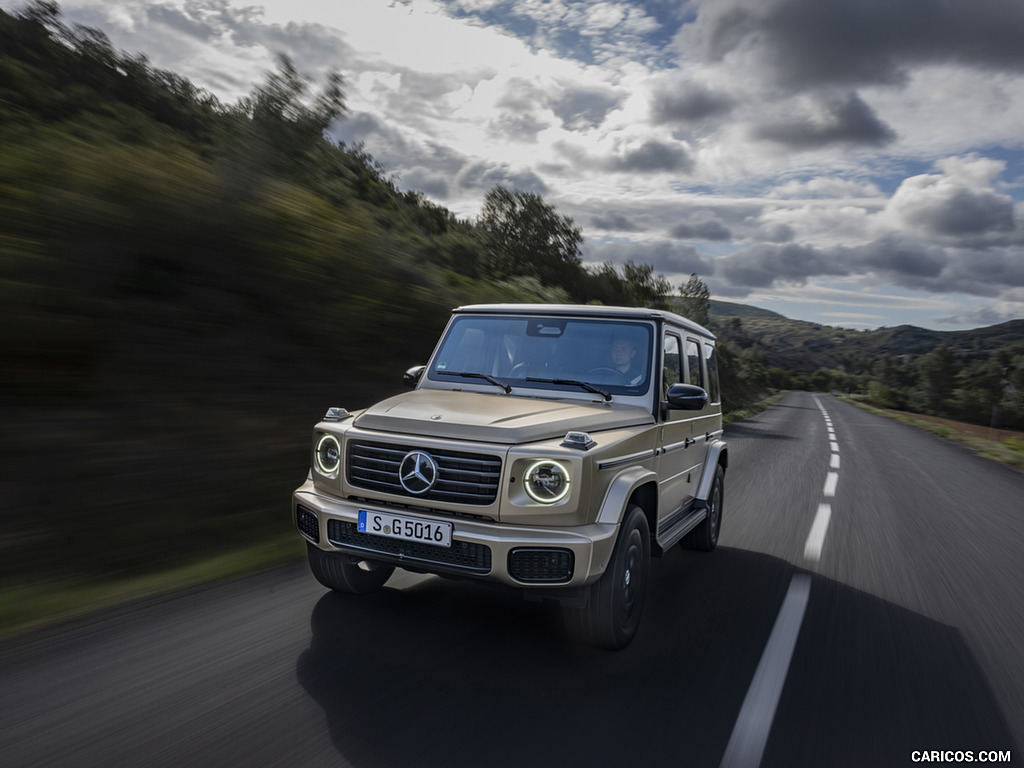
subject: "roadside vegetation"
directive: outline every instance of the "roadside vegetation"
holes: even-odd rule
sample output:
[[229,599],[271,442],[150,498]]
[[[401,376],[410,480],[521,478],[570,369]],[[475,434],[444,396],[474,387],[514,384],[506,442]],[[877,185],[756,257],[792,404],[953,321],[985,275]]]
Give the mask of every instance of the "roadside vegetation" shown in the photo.
[[406,192],[364,148],[330,141],[325,129],[346,111],[343,78],[335,72],[319,85],[308,80],[284,56],[254,91],[236,104],[224,104],[178,75],[153,68],[144,57],[117,52],[100,31],[64,24],[57,3],[38,1],[0,16],[0,376],[0,463],[0,626],[58,612],[45,594],[83,606],[105,602],[97,595],[131,582],[148,594],[154,573],[168,582],[188,583],[213,560],[242,571],[276,559],[263,545],[290,535],[289,497],[309,469],[309,431],[328,406],[361,407],[400,390],[403,370],[424,361],[455,305],[499,301],[568,302],[663,306],[674,287],[643,264],[585,266],[581,260],[582,230],[539,195],[498,187],[481,192],[481,215],[470,222],[415,192]]
[[785,391],[774,393],[766,397],[742,407],[731,409],[725,415],[722,423],[727,424],[749,418],[765,410],[779,401],[787,393]]
[[981,427],[971,424],[919,414],[900,411],[878,406],[863,398],[851,397],[843,397],[842,399],[871,412],[929,432],[949,441],[964,445],[982,457],[1003,463],[1024,470],[1024,432],[1017,432]]
[[733,357],[729,362],[736,379],[755,389],[787,389],[862,394],[880,406],[993,428],[1024,431],[1024,319],[969,331],[941,332],[906,326],[859,331],[788,319],[772,312],[723,302],[712,302],[710,326]]
[[37,1],[16,12],[0,11],[0,374],[0,521],[0,632],[122,599],[262,568],[302,551],[290,529],[289,497],[309,468],[309,430],[328,406],[359,408],[401,389],[401,371],[425,360],[454,305],[495,301],[587,302],[677,309],[719,333],[723,396],[734,417],[775,390],[802,389],[866,391],[890,405],[1024,426],[1024,329],[1010,327],[1002,336],[940,342],[925,337],[908,353],[901,328],[874,335],[815,326],[713,302],[698,275],[677,288],[644,263],[584,265],[582,229],[538,195],[497,186],[482,192],[480,217],[471,222],[397,183],[364,148],[331,142],[325,129],[346,111],[342,74],[312,84],[285,58],[248,97],[228,106],[172,72],[154,69],[144,57],[118,52],[98,30],[65,26],[56,3]]

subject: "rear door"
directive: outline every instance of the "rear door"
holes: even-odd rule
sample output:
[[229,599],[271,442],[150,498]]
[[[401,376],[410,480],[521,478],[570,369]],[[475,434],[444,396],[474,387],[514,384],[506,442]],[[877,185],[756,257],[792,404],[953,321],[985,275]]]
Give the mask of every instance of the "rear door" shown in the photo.
[[699,465],[698,470],[703,467],[708,451],[708,444],[711,438],[716,435],[721,423],[721,407],[717,397],[717,385],[713,397],[705,364],[705,353],[708,348],[706,342],[690,336],[685,339],[685,350],[687,383],[698,386],[708,392],[709,398],[703,410],[688,412],[692,420],[692,437],[695,443],[692,449],[694,461]]
[[[660,529],[683,509],[693,497],[696,484],[699,480],[700,460],[694,448],[694,412],[665,408],[661,407],[661,421],[658,429],[659,449],[657,461],[660,496]],[[662,345],[661,398],[664,405],[666,393],[670,385],[687,382],[687,363],[683,335],[670,329],[664,332]]]

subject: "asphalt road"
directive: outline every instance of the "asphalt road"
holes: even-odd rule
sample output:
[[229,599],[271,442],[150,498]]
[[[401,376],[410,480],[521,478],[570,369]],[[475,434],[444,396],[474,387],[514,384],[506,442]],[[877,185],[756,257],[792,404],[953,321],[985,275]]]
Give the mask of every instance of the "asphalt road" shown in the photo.
[[1024,474],[977,458],[964,449],[822,395],[794,393],[766,412],[726,429],[731,452],[720,546],[713,554],[679,550],[653,563],[652,586],[640,632],[631,646],[618,654],[581,647],[565,638],[551,610],[478,585],[397,573],[382,593],[352,600],[325,592],[301,565],[165,600],[130,607],[0,646],[0,765],[5,766],[488,766],[901,766],[918,764],[922,750],[933,762],[1006,757],[1019,766],[1024,734]]

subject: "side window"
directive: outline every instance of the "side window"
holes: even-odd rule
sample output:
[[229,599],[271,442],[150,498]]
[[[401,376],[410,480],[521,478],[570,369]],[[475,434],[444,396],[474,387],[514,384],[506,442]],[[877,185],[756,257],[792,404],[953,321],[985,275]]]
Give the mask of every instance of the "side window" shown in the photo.
[[714,345],[706,342],[703,345],[707,373],[709,401],[716,404],[721,402],[718,373],[717,360]]
[[666,333],[663,344],[663,365],[662,396],[664,400],[668,389],[672,385],[683,381],[681,350],[679,337]]
[[693,339],[686,339],[686,346],[687,383],[698,386],[704,387],[703,378],[701,374],[701,360],[699,346],[697,341]]

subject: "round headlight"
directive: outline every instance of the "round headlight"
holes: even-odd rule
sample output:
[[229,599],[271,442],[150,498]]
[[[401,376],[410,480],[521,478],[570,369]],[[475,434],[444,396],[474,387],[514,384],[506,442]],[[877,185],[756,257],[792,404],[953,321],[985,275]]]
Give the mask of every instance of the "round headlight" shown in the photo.
[[339,443],[336,437],[331,434],[323,434],[317,442],[314,457],[314,461],[318,472],[325,475],[330,475],[337,471],[340,464],[341,452]]
[[538,502],[548,504],[560,501],[568,494],[570,487],[570,477],[568,469],[559,462],[548,460],[541,460],[532,464],[525,473],[525,488],[530,497]]

